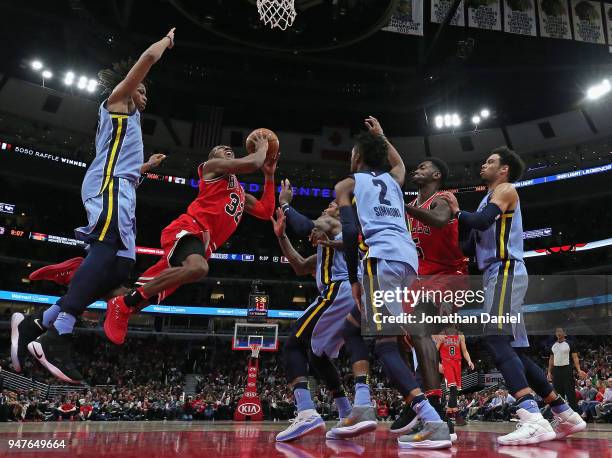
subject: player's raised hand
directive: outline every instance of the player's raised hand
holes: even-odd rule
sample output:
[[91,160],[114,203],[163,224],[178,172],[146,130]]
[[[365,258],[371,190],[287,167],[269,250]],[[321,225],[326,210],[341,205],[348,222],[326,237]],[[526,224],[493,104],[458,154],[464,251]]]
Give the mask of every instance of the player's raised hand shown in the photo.
[[267,152],[269,143],[268,138],[267,136],[261,133],[257,133],[252,139],[254,143],[255,147],[255,154],[260,153],[262,150],[265,155]]
[[367,127],[368,131],[374,134],[379,135],[384,135],[384,133],[379,121],[375,118],[373,116],[369,116],[365,121],[366,129]]
[[168,49],[172,49],[174,46],[174,37],[175,27],[174,27],[167,33],[166,37],[168,37],[170,41],[167,47]]
[[285,236],[286,224],[286,218],[284,213],[281,208],[277,208],[276,213],[277,218],[275,219],[272,215],[270,218],[273,225],[273,229],[276,236],[279,237]]
[[288,179],[284,179],[286,180],[281,180],[281,191],[279,195],[279,203],[282,205],[291,203],[293,198],[293,189]]
[[153,168],[157,167],[166,159],[166,155],[159,153],[155,153],[149,157],[148,161],[147,161],[151,168]]
[[460,208],[458,202],[454,194],[448,191],[445,191],[441,193],[440,192],[439,196],[448,203],[451,211],[451,215],[456,215],[454,214],[460,210]]
[[275,173],[280,155],[280,151],[275,157],[270,160],[266,160],[263,165],[261,171],[262,169],[263,174],[269,177],[273,177]]

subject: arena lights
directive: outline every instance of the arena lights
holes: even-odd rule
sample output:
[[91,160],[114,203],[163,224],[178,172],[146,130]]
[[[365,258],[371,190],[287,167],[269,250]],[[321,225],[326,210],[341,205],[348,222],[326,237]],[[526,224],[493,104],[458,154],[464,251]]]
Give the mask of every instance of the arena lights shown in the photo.
[[609,93],[612,89],[609,79],[605,79],[599,84],[595,85],[591,87],[587,90],[587,98],[590,100],[596,100],[604,96]]
[[71,86],[74,82],[75,75],[74,72],[70,71],[66,73],[64,80],[64,84],[68,86]]
[[478,115],[474,115],[472,118],[472,123],[477,126],[479,125],[481,121],[481,117]]
[[[75,86],[80,90],[86,91],[89,93],[93,93],[97,90],[98,83],[97,79],[82,75],[77,79],[75,72],[71,70],[64,73],[63,84],[66,86],[71,87]],[[30,66],[35,72],[40,72],[42,78],[43,88],[45,85],[45,80],[51,79],[53,77],[53,73],[51,69],[45,67],[41,60],[35,59],[30,62]]]
[[453,127],[454,128],[461,126],[462,122],[461,116],[457,113],[447,113],[443,115],[439,115],[435,116],[434,120],[434,124],[437,129],[441,129],[445,127],[449,128]]
[[487,119],[490,115],[491,114],[489,109],[483,108],[480,113],[480,117],[483,119]]

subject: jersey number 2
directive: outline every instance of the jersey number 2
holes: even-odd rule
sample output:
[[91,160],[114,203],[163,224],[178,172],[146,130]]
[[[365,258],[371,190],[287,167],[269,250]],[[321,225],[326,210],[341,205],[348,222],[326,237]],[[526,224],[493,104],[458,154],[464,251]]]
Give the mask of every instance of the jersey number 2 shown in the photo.
[[372,182],[375,186],[380,186],[381,190],[379,196],[379,203],[383,205],[391,206],[391,202],[385,198],[387,191],[387,186],[385,182],[381,180],[377,179],[373,179]]

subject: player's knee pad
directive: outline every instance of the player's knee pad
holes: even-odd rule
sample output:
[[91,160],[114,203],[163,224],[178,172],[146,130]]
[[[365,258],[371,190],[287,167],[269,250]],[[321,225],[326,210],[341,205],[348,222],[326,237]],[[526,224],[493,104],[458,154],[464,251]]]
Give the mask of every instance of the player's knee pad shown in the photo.
[[412,372],[405,363],[401,357],[398,346],[397,341],[377,341],[375,347],[375,354],[382,363],[384,371],[391,382],[396,385],[403,396],[407,395],[414,389],[419,387]]
[[287,381],[290,383],[298,377],[308,377],[308,365],[307,352],[304,346],[293,334],[286,342],[284,346],[284,359]]
[[544,399],[548,397],[553,390],[552,386],[548,381],[542,369],[527,355],[526,355],[522,349],[516,349],[516,352],[522,363],[525,370],[525,374],[530,387],[533,389],[536,394]]
[[369,354],[367,346],[361,334],[361,327],[355,325],[346,319],[343,329],[343,336],[345,343],[345,348],[349,356],[351,364],[361,361],[369,359]]
[[413,345],[416,353],[418,364],[418,369],[422,378],[422,388],[426,391],[439,389],[442,381],[442,377],[439,371],[439,353],[434,342],[430,336],[413,336],[412,339]]
[[329,390],[335,392],[339,391],[341,388],[341,383],[340,376],[336,367],[327,355],[318,356],[311,352],[310,359],[310,363],[312,368],[320,379],[324,382]]

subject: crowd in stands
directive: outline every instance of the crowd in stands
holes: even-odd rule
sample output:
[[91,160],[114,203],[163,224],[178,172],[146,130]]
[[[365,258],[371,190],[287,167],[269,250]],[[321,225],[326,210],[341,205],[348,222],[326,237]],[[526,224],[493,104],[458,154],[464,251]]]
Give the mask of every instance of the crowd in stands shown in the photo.
[[[164,338],[129,338],[123,347],[115,347],[95,333],[77,334],[77,360],[88,384],[84,389],[61,395],[48,397],[36,390],[10,390],[3,386],[0,371],[0,421],[74,421],[81,420],[104,421],[127,420],[231,420],[246,383],[248,352],[231,352],[228,342],[214,339],[196,343]],[[588,421],[612,421],[612,340],[608,337],[580,337],[574,341],[580,355],[581,365],[588,375],[587,380],[577,380],[576,387],[581,414]],[[265,420],[287,421],[294,416],[293,396],[284,376],[282,353],[265,353],[261,352],[258,388]],[[513,398],[501,385],[486,389],[462,394],[459,399],[459,411],[466,420],[494,421],[509,420],[514,416]],[[404,406],[400,394],[388,385],[380,364],[373,362],[371,373],[371,385],[380,420],[394,420]],[[311,377],[311,388],[316,406],[326,420],[337,419],[336,407],[324,386],[319,386]],[[481,372],[493,370],[489,357],[473,339],[468,339],[468,347]],[[544,369],[550,349],[549,341],[535,337],[532,341],[532,356]],[[35,361],[27,360],[23,375],[42,382],[57,384]],[[352,399],[353,383],[348,358],[341,356],[337,363],[348,397]],[[184,375],[188,373],[196,374],[197,384],[193,393],[184,393]],[[11,369],[7,350],[0,361],[3,370]],[[3,348],[8,350],[8,334],[2,334],[0,338]],[[539,400],[543,413],[550,416],[545,404]]]

